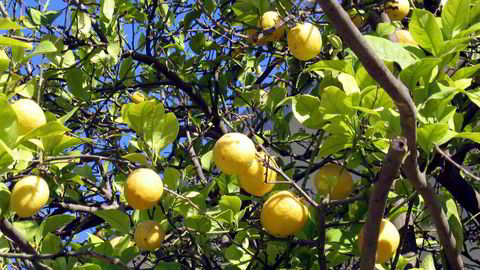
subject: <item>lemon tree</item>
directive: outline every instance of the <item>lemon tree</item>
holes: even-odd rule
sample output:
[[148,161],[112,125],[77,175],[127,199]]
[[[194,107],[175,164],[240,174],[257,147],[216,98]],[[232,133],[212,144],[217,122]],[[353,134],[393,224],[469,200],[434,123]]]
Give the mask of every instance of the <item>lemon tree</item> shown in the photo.
[[[333,1],[262,0],[146,1],[118,0],[84,1],[26,1],[4,0],[0,6],[0,240],[0,268],[55,270],[76,269],[389,269],[477,269],[479,207],[480,113],[479,1],[472,0],[422,1]],[[383,223],[379,235],[361,229]],[[362,248],[361,244],[377,243],[378,249]]]

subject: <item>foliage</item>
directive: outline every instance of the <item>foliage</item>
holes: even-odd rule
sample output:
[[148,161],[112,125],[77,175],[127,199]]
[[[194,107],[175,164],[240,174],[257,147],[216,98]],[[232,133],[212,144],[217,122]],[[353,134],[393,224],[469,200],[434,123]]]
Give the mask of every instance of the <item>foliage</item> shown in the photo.
[[[11,224],[40,255],[33,261],[4,255],[14,253],[33,253],[4,233],[0,233],[0,265],[26,267],[32,261],[57,269],[109,269],[141,267],[151,269],[276,269],[319,269],[323,264],[336,269],[359,269],[359,253],[355,241],[367,214],[369,194],[380,172],[391,139],[403,135],[399,111],[392,99],[368,73],[356,55],[342,41],[315,2],[286,0],[211,0],[197,1],[159,0],[41,1],[10,1],[2,1],[10,18],[1,18],[0,56],[0,216]],[[444,157],[451,156],[459,164],[479,176],[480,124],[480,56],[479,52],[480,4],[479,0],[450,0],[442,7],[430,7],[428,1],[417,3],[403,21],[383,22],[373,19],[360,29],[365,39],[389,70],[408,87],[417,109],[417,135],[420,169],[433,184],[467,267],[478,268],[480,263],[472,254],[478,247],[479,182]],[[272,237],[261,228],[259,210],[268,197],[254,197],[241,190],[237,176],[221,173],[212,161],[212,150],[215,142],[226,131],[248,134],[255,144],[276,157],[285,181],[275,185],[273,192],[290,189],[292,179],[317,203],[326,202],[322,218],[312,205],[308,222],[295,236],[283,239]],[[445,261],[423,198],[416,193],[402,172],[389,193],[385,216],[392,220],[407,216],[413,236],[414,256],[404,253],[378,267],[403,269],[409,262],[418,260],[418,269],[439,269]],[[281,26],[289,29],[303,20],[316,25],[321,32],[323,47],[318,56],[306,62],[297,60],[289,53],[286,37],[263,45],[255,42]],[[126,204],[123,187],[129,173],[140,167],[148,167],[160,173],[166,188],[161,201],[151,209],[138,211]],[[16,182],[25,175],[40,175],[49,183],[50,199],[46,206],[32,218],[18,218],[9,206],[10,192]],[[310,174],[329,162],[344,165],[354,176],[354,190],[349,200],[330,203],[328,199],[315,194]],[[22,136],[16,133],[17,120],[10,104],[20,98],[34,99],[44,110],[48,123]],[[145,219],[159,221],[167,232],[163,246],[155,251],[143,252],[133,242],[134,228]],[[370,17],[383,11],[382,1],[366,1],[356,6],[350,1],[342,2],[344,9],[360,8]],[[263,31],[257,27],[261,14],[271,10],[278,12],[284,19],[272,29]],[[409,30],[418,46],[396,43],[390,37],[397,27]],[[441,186],[442,181],[459,181],[471,188],[473,194]],[[131,103],[131,94],[142,90],[149,99],[137,104]],[[326,228],[324,245],[318,245],[319,229]],[[319,250],[324,250],[326,261],[322,261]]]

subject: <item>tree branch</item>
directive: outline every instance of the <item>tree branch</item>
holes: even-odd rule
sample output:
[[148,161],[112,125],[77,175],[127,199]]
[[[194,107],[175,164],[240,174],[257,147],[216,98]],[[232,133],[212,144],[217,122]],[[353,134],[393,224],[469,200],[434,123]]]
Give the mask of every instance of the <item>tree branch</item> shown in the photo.
[[[5,235],[16,245],[23,251],[29,254],[31,254],[31,256],[36,256],[38,255],[37,251],[33,248],[20,232],[16,229],[13,226],[7,219],[1,217],[0,222],[0,231]],[[50,268],[38,262],[33,262],[34,266],[38,269],[43,270],[47,270]]]
[[449,228],[445,214],[439,204],[433,191],[426,181],[425,177],[418,168],[417,159],[418,154],[416,144],[416,109],[412,99],[406,86],[391,73],[380,59],[376,55],[374,51],[366,41],[350,19],[348,15],[338,3],[334,0],[319,0],[317,2],[328,17],[330,22],[345,42],[354,52],[370,75],[374,78],[393,100],[399,110],[403,135],[407,140],[409,154],[405,162],[404,167],[405,172],[409,180],[422,196],[425,199],[439,235],[440,241],[445,250],[451,269],[463,269],[463,263],[459,254],[455,247],[455,240]]
[[406,140],[402,138],[392,139],[387,155],[384,160],[381,171],[373,192],[369,201],[367,221],[364,227],[364,241],[361,243],[362,247],[360,270],[369,270],[374,268],[376,256],[377,241],[365,241],[379,238],[380,224],[386,207],[388,194],[394,180],[396,178],[407,151],[405,146]]

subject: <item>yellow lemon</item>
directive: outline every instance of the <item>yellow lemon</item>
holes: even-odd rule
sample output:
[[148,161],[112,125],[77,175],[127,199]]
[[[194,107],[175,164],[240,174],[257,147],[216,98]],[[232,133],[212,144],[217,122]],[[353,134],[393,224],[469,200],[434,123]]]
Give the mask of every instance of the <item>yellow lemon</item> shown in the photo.
[[154,250],[162,246],[165,237],[165,233],[161,224],[155,221],[151,220],[147,220],[138,224],[134,234],[134,240],[136,244],[140,249],[145,250]]
[[406,30],[398,30],[394,32],[398,43],[409,44],[413,45],[418,46],[418,45],[413,38],[410,32]]
[[124,187],[124,192],[125,198],[128,204],[134,208],[140,210],[148,209],[149,208],[156,204],[161,197],[163,193],[163,182],[159,175],[154,171],[150,169],[141,168],[136,170],[129,175],[127,179],[126,183]]
[[20,99],[11,105],[16,114],[18,122],[17,123],[18,131],[19,135],[24,135],[34,129],[46,124],[46,118],[43,111],[37,103],[31,100],[27,99]]
[[[260,17],[259,26],[261,29],[266,30],[273,27],[282,20],[282,19],[278,13],[274,11],[267,11]],[[283,36],[285,31],[285,27],[283,25],[277,29],[271,34],[265,37],[264,38],[264,42],[266,43],[280,40],[282,36]]]
[[265,166],[263,161],[268,159],[269,165],[277,167],[274,160],[265,153],[262,152],[257,154],[256,160],[252,164],[247,170],[239,174],[239,178],[238,178],[240,186],[248,193],[259,197],[264,195],[268,192],[272,190],[277,177],[277,173],[270,168]]
[[44,179],[38,176],[26,176],[16,183],[11,193],[10,202],[11,208],[15,211],[18,216],[23,217],[28,217],[33,215],[39,211],[47,202],[49,197],[49,189],[48,185]]
[[287,37],[288,47],[293,56],[298,59],[302,61],[306,61],[312,59],[320,53],[322,45],[322,38],[320,33],[317,27],[309,23],[304,23],[302,24],[298,24],[294,27],[288,31]]
[[224,173],[234,175],[240,174],[248,169],[255,159],[255,155],[256,151],[254,143],[245,135],[240,133],[227,133],[218,139],[213,149],[213,160],[217,167]]
[[280,191],[280,192],[273,194],[264,204],[261,210],[261,214],[260,219],[262,227],[271,235],[277,237],[285,237],[293,235],[302,229],[308,221],[308,208],[292,193],[288,191]]
[[133,103],[137,104],[142,102],[145,101],[145,96],[142,92],[136,91],[136,93],[135,91],[131,97],[133,102]]
[[385,11],[390,19],[390,20],[395,21],[401,20],[408,15],[410,6],[409,1],[410,0],[390,0],[385,6]]
[[[399,245],[400,241],[400,236],[398,231],[394,225],[390,221],[386,219],[382,219],[380,226],[379,239],[378,237],[376,256],[376,263],[381,264],[387,261],[392,258]],[[359,232],[357,241],[357,245],[361,253],[363,238],[364,229],[363,226],[360,232]]]
[[348,197],[351,193],[353,189],[353,180],[351,175],[346,169],[339,165],[331,163],[320,168],[317,172],[315,176],[315,187],[318,194],[325,195],[330,194],[330,199],[337,200],[344,199]]

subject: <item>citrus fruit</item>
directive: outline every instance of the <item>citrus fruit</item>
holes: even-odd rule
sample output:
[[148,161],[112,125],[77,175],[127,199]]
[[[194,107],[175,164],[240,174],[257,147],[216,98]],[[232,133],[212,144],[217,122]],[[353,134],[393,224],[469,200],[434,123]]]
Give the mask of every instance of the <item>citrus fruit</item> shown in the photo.
[[410,32],[406,30],[398,30],[394,32],[398,43],[409,44],[413,45],[418,46],[418,45],[413,38]]
[[346,169],[339,165],[331,163],[320,168],[317,172],[315,176],[315,187],[318,194],[325,195],[330,194],[330,199],[334,200],[338,200],[347,198],[353,189],[353,180],[351,175]]
[[227,133],[217,140],[213,149],[213,160],[217,167],[223,172],[227,174],[236,175],[247,170],[255,159],[255,155],[256,151],[254,143],[245,135],[240,133]]
[[240,185],[246,192],[255,196],[263,196],[268,192],[273,189],[277,177],[277,173],[270,168],[265,166],[263,160],[268,159],[269,164],[276,167],[275,161],[264,152],[259,152],[255,160],[249,168],[245,171],[239,174],[238,180]]
[[44,179],[38,176],[26,176],[16,183],[11,193],[10,202],[11,208],[15,211],[18,216],[23,217],[28,217],[33,215],[39,211],[47,202],[49,197],[49,189],[48,185]]
[[[376,263],[381,264],[387,261],[392,258],[399,245],[400,241],[400,236],[398,231],[394,225],[387,219],[382,219],[380,226],[379,236],[377,244],[376,259]],[[357,245],[361,253],[364,229],[363,226],[358,235]]]
[[131,97],[133,102],[133,103],[137,104],[142,102],[145,101],[145,96],[142,92],[138,91],[136,91],[136,93],[135,91]]
[[19,135],[24,135],[34,129],[46,124],[46,118],[43,111],[37,103],[31,100],[27,99],[21,99],[11,104],[12,108],[15,112],[18,120],[17,125]]
[[302,24],[298,24],[294,27],[288,31],[287,37],[288,47],[293,56],[298,59],[302,61],[306,61],[312,59],[320,53],[322,45],[322,38],[320,33],[317,27],[309,23],[304,23]]
[[154,250],[162,246],[165,236],[165,232],[161,224],[155,221],[151,220],[146,220],[138,224],[135,230],[134,235],[134,240],[136,244],[140,249],[145,250]]
[[125,198],[128,204],[134,208],[140,210],[148,209],[149,208],[156,204],[161,197],[163,193],[163,182],[159,175],[154,171],[150,169],[141,168],[136,170],[129,175],[127,179],[126,183],[124,187],[124,192]]
[[289,191],[281,191],[269,197],[262,207],[260,219],[262,227],[271,235],[277,237],[285,237],[293,235],[302,229],[308,221],[308,209],[294,194]]
[[408,0],[391,0],[385,4],[385,11],[390,19],[390,20],[395,21],[401,20],[408,15],[409,11],[410,5]]
[[[261,29],[265,30],[269,29],[273,27],[282,20],[282,19],[278,13],[274,11],[267,11],[260,17],[259,26]],[[285,27],[283,26],[277,29],[271,34],[264,37],[264,41],[258,41],[263,43],[272,42],[280,40],[282,36],[283,36],[285,31]]]

